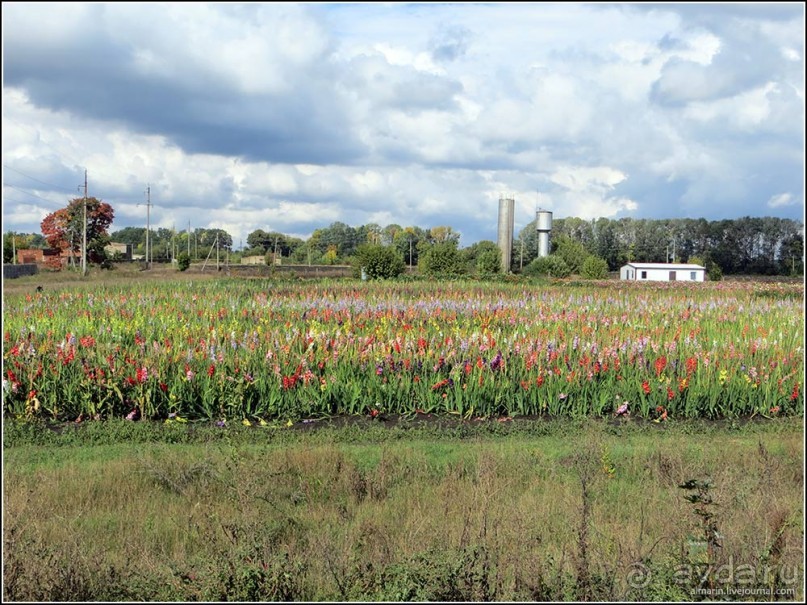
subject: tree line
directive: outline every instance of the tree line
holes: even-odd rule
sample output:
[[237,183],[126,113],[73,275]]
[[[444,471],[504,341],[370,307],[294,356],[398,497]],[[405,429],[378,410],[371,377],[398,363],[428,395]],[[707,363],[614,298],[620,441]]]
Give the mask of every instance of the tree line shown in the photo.
[[[802,223],[790,219],[746,216],[741,218],[710,221],[703,219],[669,219],[659,220],[624,218],[613,220],[605,218],[589,221],[576,218],[557,219],[553,223],[552,237],[554,250],[564,242],[565,238],[580,245],[589,253],[605,260],[610,270],[616,270],[627,262],[686,262],[696,258],[707,266],[716,265],[724,274],[803,275],[804,235]],[[523,230],[525,247],[531,245],[537,257],[537,235],[534,221]]]
[[[600,260],[603,268],[614,272],[627,262],[695,262],[725,274],[804,275],[804,236],[802,223],[791,219],[746,216],[741,218],[710,221],[703,219],[637,219],[631,218],[586,220],[575,217],[555,219],[552,226],[550,256],[563,260],[572,273],[579,273],[584,262],[591,257]],[[244,256],[264,256],[268,264],[281,256],[284,263],[321,265],[350,264],[365,246],[390,248],[406,267],[430,263],[455,265],[452,270],[495,272],[499,257],[496,243],[485,239],[460,249],[460,233],[449,226],[430,227],[368,224],[354,227],[338,221],[316,230],[305,240],[275,231],[255,230],[248,235],[245,247],[237,252],[233,250],[233,237],[224,230],[215,228],[186,230],[159,228],[149,230],[150,257],[155,262],[168,262],[184,253],[192,260],[204,260],[216,253],[229,255],[234,263]],[[7,232],[3,239],[3,262],[11,262],[14,249],[51,247],[81,253],[84,198],[75,198],[66,207],[48,215],[41,223],[42,235]],[[109,259],[104,247],[111,242],[131,244],[135,255],[145,256],[146,232],[145,227],[130,227],[108,233],[115,215],[111,206],[95,198],[87,198],[88,262],[101,263]],[[523,227],[513,241],[510,270],[515,273],[524,271],[538,259],[538,237],[536,220]]]

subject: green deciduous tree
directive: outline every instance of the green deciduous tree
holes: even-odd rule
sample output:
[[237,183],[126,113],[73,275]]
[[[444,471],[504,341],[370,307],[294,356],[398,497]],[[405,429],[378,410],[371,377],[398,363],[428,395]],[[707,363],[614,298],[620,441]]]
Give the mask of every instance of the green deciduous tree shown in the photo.
[[488,274],[499,273],[501,270],[501,251],[495,242],[488,240],[481,240],[465,248],[460,251],[464,260],[465,267],[468,272],[476,272],[482,274]]
[[373,244],[365,244],[358,247],[354,259],[354,275],[360,276],[362,269],[368,279],[388,279],[397,277],[405,271],[405,263],[399,253],[392,247]]
[[429,246],[421,254],[418,265],[418,270],[426,275],[435,276],[456,276],[461,275],[464,271],[463,260],[461,255],[457,248],[456,242],[452,241],[448,241],[440,243],[436,243]]
[[586,249],[583,244],[566,235],[561,235],[553,239],[554,243],[554,250],[553,254],[563,259],[571,273],[580,274],[584,263],[586,259],[590,254]]
[[581,276],[587,279],[606,279],[608,276],[608,272],[609,268],[606,260],[596,256],[591,255],[584,261],[580,272]]
[[557,278],[563,278],[568,277],[572,272],[562,257],[552,254],[551,255],[534,259],[528,266],[524,268],[524,274],[531,276],[547,276]]

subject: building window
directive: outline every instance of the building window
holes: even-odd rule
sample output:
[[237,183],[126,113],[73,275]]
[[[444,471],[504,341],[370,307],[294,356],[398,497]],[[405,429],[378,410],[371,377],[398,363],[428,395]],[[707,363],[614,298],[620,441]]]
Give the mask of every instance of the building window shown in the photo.
[[669,271],[669,281],[676,281],[676,271]]
[[647,279],[647,271],[641,271],[641,279]]
[[697,277],[696,278],[696,273],[697,272],[693,271],[690,273],[690,277],[691,281],[696,281]]

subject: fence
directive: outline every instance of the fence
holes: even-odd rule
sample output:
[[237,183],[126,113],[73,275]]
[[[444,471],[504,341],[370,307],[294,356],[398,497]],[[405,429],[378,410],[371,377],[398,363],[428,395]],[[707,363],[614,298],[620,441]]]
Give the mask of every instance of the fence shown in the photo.
[[36,264],[3,264],[3,279],[11,279],[25,276],[36,275],[38,272],[38,268]]

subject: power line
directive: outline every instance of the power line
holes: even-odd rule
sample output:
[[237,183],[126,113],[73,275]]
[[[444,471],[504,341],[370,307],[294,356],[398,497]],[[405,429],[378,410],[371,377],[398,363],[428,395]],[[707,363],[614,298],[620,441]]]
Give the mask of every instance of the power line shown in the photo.
[[3,164],[3,167],[9,170],[11,170],[19,174],[37,182],[63,191],[72,192],[72,190],[65,188],[61,186],[50,183],[45,182],[38,179],[20,171],[10,167],[7,165]]
[[42,138],[41,133],[35,132],[18,121],[4,116],[4,122],[13,122],[17,126],[25,130],[36,138],[37,142],[45,145],[49,147],[64,159],[69,161],[76,166],[84,167],[80,162],[76,162],[74,158],[57,149],[49,142]]
[[4,196],[3,199],[4,202],[9,202],[26,205],[30,205],[31,203],[32,202],[28,202],[11,198]]
[[8,187],[31,196],[53,204],[62,205],[58,202],[56,202],[35,194],[31,193],[30,192],[15,186],[7,183],[3,183],[3,187]]

